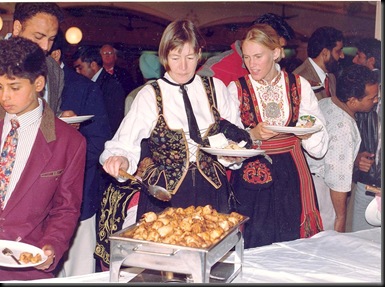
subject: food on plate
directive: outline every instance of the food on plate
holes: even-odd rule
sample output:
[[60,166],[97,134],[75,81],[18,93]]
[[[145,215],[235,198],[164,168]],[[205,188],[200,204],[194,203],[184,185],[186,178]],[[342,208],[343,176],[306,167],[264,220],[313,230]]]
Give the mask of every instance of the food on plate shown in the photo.
[[309,128],[313,126],[316,120],[317,119],[313,116],[309,115],[302,115],[300,118],[299,123],[298,121],[297,127]]
[[246,149],[245,147],[233,141],[229,140],[228,143],[229,144],[225,147],[223,148],[228,149]]
[[138,224],[133,228],[128,230],[122,234],[123,237],[171,244],[199,248],[206,248],[214,244],[224,237],[230,229],[239,223],[245,218],[241,214],[234,212],[227,214],[219,213],[209,205],[196,207],[191,206],[184,209],[172,207],[165,209],[162,213],[158,214],[152,212],[148,212],[144,214]]
[[34,256],[33,254],[29,252],[21,252],[19,257],[19,261],[24,264],[28,264],[30,263],[34,264],[39,262],[42,261],[42,258],[41,254],[38,253]]

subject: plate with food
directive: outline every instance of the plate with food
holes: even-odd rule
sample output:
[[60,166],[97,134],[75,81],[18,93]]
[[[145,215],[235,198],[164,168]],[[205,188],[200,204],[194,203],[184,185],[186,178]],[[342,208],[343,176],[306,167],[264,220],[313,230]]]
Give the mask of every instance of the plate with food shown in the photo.
[[65,122],[69,124],[78,123],[80,123],[90,119],[95,116],[93,115],[84,115],[82,116],[63,117],[60,117],[58,118]]
[[[33,267],[39,265],[43,263],[47,260],[47,256],[44,254],[43,250],[35,246],[26,243],[14,241],[6,240],[0,240],[0,250],[3,252],[0,252],[0,266],[14,268],[20,268]],[[17,262],[19,260],[20,264]]]
[[291,133],[297,135],[302,135],[310,133],[314,133],[322,129],[322,125],[315,125],[311,127],[299,126],[294,127],[282,126],[277,126],[267,125],[264,127],[272,131],[274,131],[280,133]]
[[266,152],[264,150],[256,149],[241,149],[221,148],[201,147],[200,149],[210,154],[219,156],[236,157],[251,157],[263,154]]

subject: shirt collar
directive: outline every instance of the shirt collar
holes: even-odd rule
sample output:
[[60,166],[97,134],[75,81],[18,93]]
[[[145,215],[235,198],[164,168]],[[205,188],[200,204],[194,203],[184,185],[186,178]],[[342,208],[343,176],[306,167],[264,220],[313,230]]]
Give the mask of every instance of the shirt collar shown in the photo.
[[309,57],[310,58],[308,58],[311,64],[315,70],[321,82],[322,83],[323,83],[326,77],[326,73],[314,62],[314,60]]
[[41,99],[39,97],[38,101],[40,105],[33,110],[19,116],[16,116],[16,114],[12,114],[6,113],[4,120],[6,122],[10,122],[11,119],[15,118],[19,121],[20,127],[20,129],[29,125],[35,122],[41,118],[43,113],[43,104]]
[[96,82],[96,81],[101,73],[103,69],[104,68],[100,68],[100,70],[93,76],[91,80],[94,82]]

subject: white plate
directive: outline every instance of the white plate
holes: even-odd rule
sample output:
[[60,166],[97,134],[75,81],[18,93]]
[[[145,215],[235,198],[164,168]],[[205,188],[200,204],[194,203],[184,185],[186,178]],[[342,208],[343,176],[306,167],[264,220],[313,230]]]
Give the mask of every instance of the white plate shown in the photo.
[[213,155],[221,156],[238,157],[251,157],[262,154],[266,151],[262,150],[256,149],[229,149],[219,148],[201,147],[200,149],[204,151]]
[[322,85],[318,85],[320,86],[311,86],[311,87],[313,91],[316,90],[321,89],[319,88],[324,88],[324,86]]
[[365,218],[368,223],[375,226],[381,226],[381,213],[378,209],[378,204],[376,196],[369,204],[366,209],[365,214]]
[[85,115],[83,116],[64,117],[60,117],[58,118],[65,122],[69,124],[76,123],[80,123],[89,119],[95,116],[93,115]]
[[[0,266],[15,268],[23,268],[36,266],[41,264],[47,260],[47,256],[44,253],[42,249],[26,243],[6,240],[0,240]],[[5,248],[9,248],[13,253],[17,260],[22,252],[30,252],[34,256],[38,253],[41,255],[42,259],[40,262],[36,263],[23,264],[19,265],[11,256],[4,255],[1,251]]]
[[319,131],[322,127],[321,125],[316,125],[312,127],[308,128],[302,127],[296,127],[280,126],[276,126],[266,125],[265,127],[270,130],[273,131],[281,133],[292,133],[296,135],[302,135]]

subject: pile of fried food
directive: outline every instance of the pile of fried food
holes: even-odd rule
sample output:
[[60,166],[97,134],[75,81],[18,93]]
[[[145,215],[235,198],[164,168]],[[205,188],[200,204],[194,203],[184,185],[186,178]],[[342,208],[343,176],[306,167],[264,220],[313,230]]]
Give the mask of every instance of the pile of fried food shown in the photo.
[[32,253],[28,252],[22,252],[19,257],[19,261],[24,264],[30,264],[30,263],[34,264],[39,262],[42,261],[42,258],[41,254],[38,253],[34,256]]
[[121,235],[124,237],[171,244],[190,247],[201,248],[206,248],[214,244],[224,237],[230,229],[242,221],[245,217],[235,212],[228,214],[219,213],[209,205],[196,207],[192,206],[185,208],[168,208],[159,214],[152,212],[148,212],[143,215],[139,223],[133,229],[129,229]]

